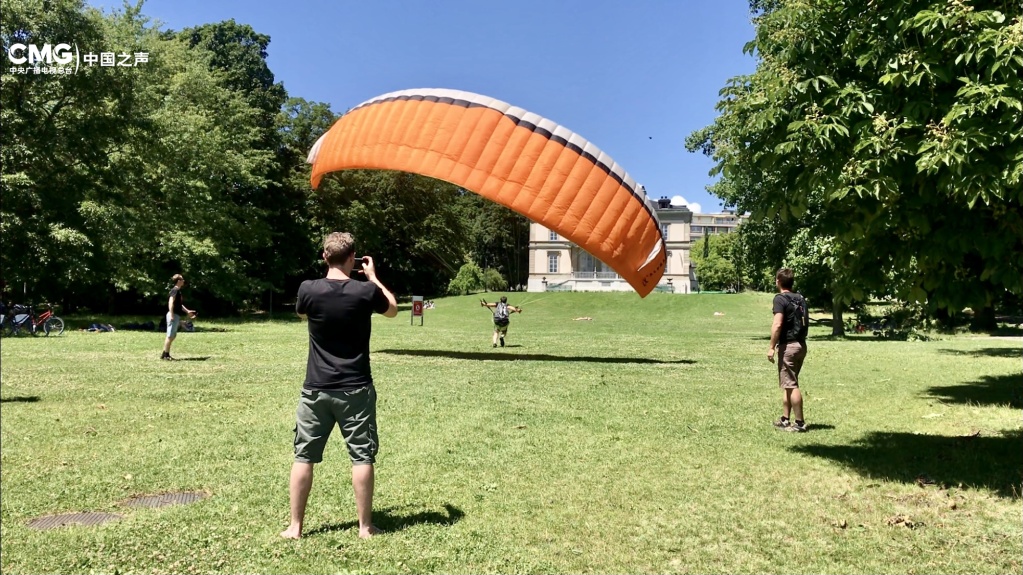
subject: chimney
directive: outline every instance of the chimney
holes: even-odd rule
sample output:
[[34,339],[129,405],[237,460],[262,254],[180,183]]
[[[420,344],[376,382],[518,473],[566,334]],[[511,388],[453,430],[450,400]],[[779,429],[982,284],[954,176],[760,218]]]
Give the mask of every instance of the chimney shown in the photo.
[[658,209],[667,209],[671,207],[671,200],[667,198],[662,196],[657,202],[658,206]]

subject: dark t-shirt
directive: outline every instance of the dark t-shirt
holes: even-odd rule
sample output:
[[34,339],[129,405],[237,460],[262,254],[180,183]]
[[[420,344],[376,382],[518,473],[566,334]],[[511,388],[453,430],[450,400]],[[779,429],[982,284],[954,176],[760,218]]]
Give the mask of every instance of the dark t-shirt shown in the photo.
[[176,286],[171,289],[169,296],[174,299],[172,308],[175,315],[185,315],[182,298],[181,291],[179,287]]
[[385,313],[389,307],[389,302],[381,289],[375,283],[350,280],[321,279],[303,281],[297,293],[296,312],[308,316],[309,348],[304,388],[312,390],[332,390],[359,387],[372,383],[369,352],[372,313]]
[[779,344],[783,345],[790,341],[798,341],[805,345],[805,338],[799,338],[800,331],[791,318],[787,309],[791,300],[803,300],[800,294],[792,292],[785,292],[776,294],[773,301],[773,314],[779,313],[783,314],[783,323],[781,333],[779,339]]

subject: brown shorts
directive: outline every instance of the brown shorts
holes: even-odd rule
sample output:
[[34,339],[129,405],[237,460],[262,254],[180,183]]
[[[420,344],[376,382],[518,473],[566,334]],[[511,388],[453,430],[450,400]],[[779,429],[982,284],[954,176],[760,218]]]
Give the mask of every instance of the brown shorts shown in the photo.
[[779,384],[781,388],[786,389],[799,388],[798,376],[807,352],[805,344],[797,342],[790,342],[778,345],[777,362],[779,373]]

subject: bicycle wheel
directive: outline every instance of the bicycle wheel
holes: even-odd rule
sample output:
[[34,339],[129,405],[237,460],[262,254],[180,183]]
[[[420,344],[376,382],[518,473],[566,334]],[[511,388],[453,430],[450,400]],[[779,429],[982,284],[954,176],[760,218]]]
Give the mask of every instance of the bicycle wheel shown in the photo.
[[52,334],[55,335],[61,335],[64,331],[64,323],[62,319],[53,315],[52,317],[46,320],[43,327],[44,333],[48,336]]

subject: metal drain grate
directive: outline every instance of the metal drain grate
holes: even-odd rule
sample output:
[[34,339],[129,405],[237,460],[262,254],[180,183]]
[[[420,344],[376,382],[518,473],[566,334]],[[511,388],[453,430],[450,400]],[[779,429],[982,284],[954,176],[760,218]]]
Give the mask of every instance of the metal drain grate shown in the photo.
[[130,498],[121,502],[121,505],[129,507],[144,507],[155,508],[173,505],[189,504],[203,499],[208,496],[204,493],[200,492],[171,492],[166,494],[138,496]]
[[76,525],[91,526],[121,519],[123,517],[117,514],[98,512],[86,512],[82,513],[71,513],[40,517],[34,519],[28,522],[28,527],[36,529],[44,530]]

